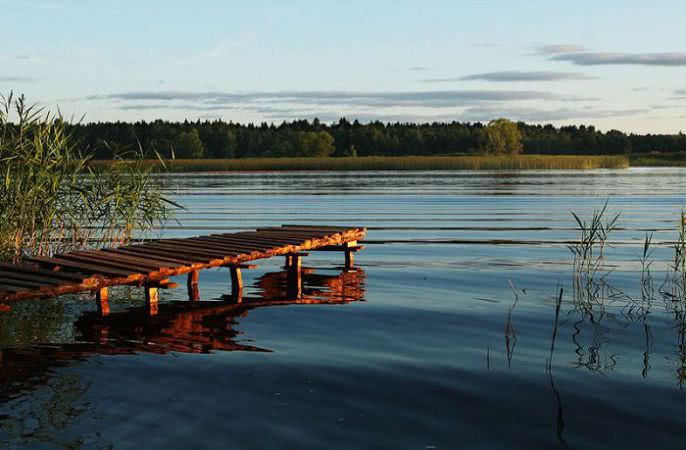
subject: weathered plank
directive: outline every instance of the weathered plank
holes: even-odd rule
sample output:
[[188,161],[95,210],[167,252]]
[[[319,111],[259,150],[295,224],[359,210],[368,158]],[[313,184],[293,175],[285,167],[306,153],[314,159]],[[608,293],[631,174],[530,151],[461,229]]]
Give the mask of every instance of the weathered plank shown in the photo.
[[27,274],[43,275],[60,279],[75,281],[82,281],[89,276],[85,274],[72,272],[63,272],[38,268],[40,267],[24,264],[20,264],[0,263],[0,268],[6,271]]
[[126,277],[136,272],[117,269],[101,264],[96,264],[85,262],[78,262],[56,257],[34,257],[26,259],[27,261],[34,262],[48,267],[57,268],[73,269],[92,274],[101,274],[109,276],[122,276]]

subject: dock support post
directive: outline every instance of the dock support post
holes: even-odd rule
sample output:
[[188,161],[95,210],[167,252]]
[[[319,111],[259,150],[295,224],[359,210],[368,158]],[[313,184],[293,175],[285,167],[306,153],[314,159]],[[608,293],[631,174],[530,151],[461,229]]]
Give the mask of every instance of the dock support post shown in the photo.
[[299,271],[301,270],[302,258],[300,254],[294,254],[290,256],[291,260],[290,267],[289,265],[289,270],[294,271]]
[[354,252],[347,250],[349,251],[345,251],[345,270],[349,270],[353,269],[354,263]]
[[287,271],[287,281],[286,292],[288,300],[296,300],[302,298],[302,273],[300,265],[290,267]]
[[96,292],[96,298],[98,313],[101,316],[108,316],[110,313],[109,303],[108,300],[109,296],[109,292],[107,287],[100,287]]
[[285,256],[285,267],[287,268],[291,267],[293,259],[292,260],[292,255],[288,254],[286,255]]
[[154,316],[152,315],[157,315],[159,309],[158,302],[158,288],[153,286],[147,283],[144,287],[145,292],[146,306],[148,310],[149,315]]
[[347,272],[347,270],[352,270],[354,265],[354,256],[355,252],[361,249],[363,247],[358,247],[357,241],[350,241],[344,244],[345,254],[345,261],[344,268]]
[[189,301],[199,301],[200,298],[199,293],[199,270],[195,270],[190,272],[189,271],[187,283],[188,291]]
[[241,271],[240,267],[234,266],[230,266],[231,284],[232,299],[236,303],[242,303],[243,283]]

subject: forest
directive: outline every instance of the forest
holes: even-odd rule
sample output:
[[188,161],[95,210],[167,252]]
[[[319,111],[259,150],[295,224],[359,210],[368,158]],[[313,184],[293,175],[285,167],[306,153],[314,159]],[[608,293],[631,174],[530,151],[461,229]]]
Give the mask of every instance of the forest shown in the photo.
[[592,126],[571,126],[535,125],[499,119],[488,124],[461,122],[439,123],[386,123],[378,122],[362,123],[341,118],[338,122],[327,124],[318,121],[298,120],[276,124],[243,124],[218,120],[173,122],[160,120],[134,122],[102,122],[69,125],[69,129],[81,147],[94,155],[95,159],[110,159],[119,152],[141,149],[148,155],[159,154],[163,156],[190,159],[268,157],[388,156],[413,155],[417,156],[498,153],[605,155],[657,152],[674,153],[686,151],[686,134],[628,134],[615,130],[603,132]]

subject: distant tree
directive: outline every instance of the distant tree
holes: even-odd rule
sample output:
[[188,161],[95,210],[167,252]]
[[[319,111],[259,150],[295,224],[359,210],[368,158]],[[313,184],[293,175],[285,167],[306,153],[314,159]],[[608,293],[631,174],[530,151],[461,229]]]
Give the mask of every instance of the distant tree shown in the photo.
[[202,158],[204,153],[204,148],[197,129],[193,128],[191,130],[182,132],[175,137],[173,147],[175,154],[177,158],[186,158],[191,159]]
[[295,134],[296,143],[295,141],[294,149],[296,156],[313,157],[324,157],[331,156],[335,151],[333,135],[325,131],[316,132],[310,131],[300,131]]
[[352,144],[344,156],[353,157],[358,157],[357,150],[354,144]]
[[523,148],[522,141],[522,135],[516,123],[502,118],[491,121],[484,130],[485,136],[485,144],[487,151],[498,154],[517,154],[521,152]]

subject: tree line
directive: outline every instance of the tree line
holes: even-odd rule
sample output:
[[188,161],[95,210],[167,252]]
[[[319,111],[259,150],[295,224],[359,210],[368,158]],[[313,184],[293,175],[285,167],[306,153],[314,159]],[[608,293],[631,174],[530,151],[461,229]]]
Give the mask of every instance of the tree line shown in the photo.
[[276,124],[243,124],[218,120],[173,122],[160,120],[134,122],[104,122],[69,125],[71,131],[81,146],[94,154],[96,159],[111,159],[117,152],[142,148],[149,156],[157,152],[164,157],[189,158],[303,157],[358,156],[444,155],[474,153],[581,154],[618,154],[656,152],[686,152],[686,134],[628,134],[615,130],[603,132],[592,126],[571,126],[535,125],[499,119],[486,124],[478,122],[422,123],[384,123],[377,121],[363,124],[356,120],[351,122],[343,118],[336,122],[327,125],[317,120],[298,120]]

